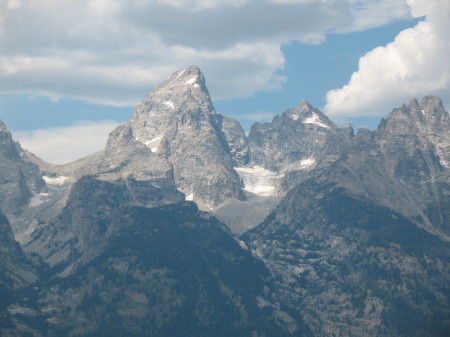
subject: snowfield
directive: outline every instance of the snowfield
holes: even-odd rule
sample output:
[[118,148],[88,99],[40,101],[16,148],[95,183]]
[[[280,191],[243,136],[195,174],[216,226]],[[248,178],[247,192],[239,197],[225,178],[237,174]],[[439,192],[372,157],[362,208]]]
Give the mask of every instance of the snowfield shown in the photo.
[[242,167],[234,168],[244,182],[244,190],[248,192],[256,194],[262,196],[270,196],[276,194],[276,181],[281,177],[277,173],[268,170],[258,165],[255,165],[251,167]]

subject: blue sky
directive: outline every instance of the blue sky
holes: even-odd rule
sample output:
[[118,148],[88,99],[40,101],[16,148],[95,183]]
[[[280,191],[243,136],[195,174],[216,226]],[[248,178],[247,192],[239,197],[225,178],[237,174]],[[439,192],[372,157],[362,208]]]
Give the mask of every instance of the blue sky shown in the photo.
[[303,99],[320,108],[337,124],[351,122],[354,127],[376,128],[380,118],[411,98],[431,94],[441,95],[445,104],[450,101],[450,48],[449,31],[450,3],[439,0],[136,0],[82,0],[78,2],[42,0],[7,0],[0,4],[0,116],[23,146],[49,162],[60,163],[79,158],[103,147],[108,133],[116,125],[129,119],[135,106],[157,84],[176,70],[195,63],[204,71],[216,111],[238,118],[247,131],[253,122],[270,120],[272,116],[296,105]]

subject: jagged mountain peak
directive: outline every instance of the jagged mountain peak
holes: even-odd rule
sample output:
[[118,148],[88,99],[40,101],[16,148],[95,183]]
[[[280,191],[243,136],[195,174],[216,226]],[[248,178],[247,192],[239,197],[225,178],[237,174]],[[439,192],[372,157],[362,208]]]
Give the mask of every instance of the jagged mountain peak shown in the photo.
[[403,106],[404,110],[417,113],[426,117],[434,116],[440,118],[444,117],[449,114],[445,110],[443,106],[442,101],[440,97],[431,95],[426,95],[428,96],[424,96],[420,102],[416,98],[412,98],[407,104]]
[[[353,130],[351,126],[344,129],[338,129],[334,123],[318,109],[314,107],[304,100],[297,106],[287,110],[280,115],[275,116],[271,123],[255,124],[252,127],[248,137],[252,163],[283,175],[287,178],[286,171],[308,171],[319,165],[321,160],[327,163],[336,160],[341,147],[349,137],[353,136]],[[291,182],[295,184],[296,178]]]
[[176,91],[182,93],[193,94],[193,95],[197,94],[202,93],[209,98],[209,94],[206,85],[205,78],[199,67],[192,65],[186,68],[176,71],[159,85],[149,94],[149,99],[150,97],[154,98],[159,95],[166,97],[168,93],[167,91],[171,92]]
[[136,139],[156,150],[161,139],[164,133],[175,118],[181,117],[185,123],[194,123],[216,113],[210,98],[209,92],[206,87],[204,75],[197,66],[192,65],[184,69],[175,72],[160,84],[154,88],[140,104],[136,107],[130,122]]
[[[203,84],[205,83],[205,79],[204,75],[198,66],[194,65],[191,65],[187,67],[188,68],[178,70],[168,77],[167,82],[181,82],[185,84],[186,85],[191,85],[195,87],[195,83],[199,84]],[[188,83],[185,82],[189,81]]]
[[382,119],[376,133],[380,134],[387,132],[394,134],[414,134],[418,132],[424,133],[430,136],[437,132],[441,133],[450,127],[450,121],[448,112],[444,108],[440,97],[428,95],[422,98],[420,102],[415,98],[413,98],[406,104],[393,110],[389,115],[387,119]]
[[440,111],[444,110],[443,104],[441,98],[437,96],[429,95],[423,97],[420,103],[420,105],[426,112],[434,110],[438,110]]
[[308,101],[304,99],[300,103],[296,108],[302,111],[310,111],[314,109],[314,108]]
[[405,104],[405,107],[412,110],[416,109],[420,109],[420,106],[418,101],[417,98],[411,98],[407,104]]
[[442,101],[440,97],[428,95],[428,96],[423,97],[420,103],[421,110],[425,116],[430,122],[435,123],[439,126],[446,124],[448,125],[450,121],[449,114],[445,109],[443,105]]
[[401,108],[394,109],[390,116],[394,114],[399,110],[403,110],[405,112],[419,112],[425,115],[433,115],[433,116],[437,115],[445,117],[448,113],[445,109],[442,102],[441,97],[431,95],[427,95],[422,98],[420,102],[415,98],[410,99],[408,103],[403,105]]
[[192,65],[186,68],[175,72],[154,89],[150,93],[136,108],[130,121],[116,129],[110,136],[106,151],[123,152],[126,147],[137,148],[145,146],[161,160],[165,160],[172,166],[177,188],[185,194],[187,199],[195,201],[203,208],[209,210],[229,198],[244,198],[239,177],[233,168],[234,163],[238,164],[246,163],[248,159],[248,147],[243,130],[239,123],[231,118],[216,113],[207,90],[204,76],[197,66]]
[[[287,110],[281,115],[287,115],[292,118],[293,116],[302,117],[306,117],[311,115],[315,109],[307,100],[303,100],[295,107]],[[299,118],[294,118],[295,121]]]
[[[356,186],[355,182],[359,179],[357,172],[365,172],[362,180],[357,183],[374,200],[403,214],[424,228],[443,237],[448,236],[448,170],[450,166],[450,124],[446,118],[448,114],[444,109],[440,110],[441,103],[438,97],[428,96],[419,103],[417,99],[412,99],[406,104],[393,110],[387,119],[383,119],[377,129],[373,132],[361,128],[354,140],[349,143],[351,151],[347,151],[348,159],[343,160],[350,164],[346,167],[353,173],[352,180],[347,180],[351,185]],[[367,157],[362,161],[361,156]],[[365,153],[361,154],[361,148]],[[391,190],[396,192],[386,192]]]
[[330,129],[335,129],[336,125],[325,115],[318,109],[313,106],[306,100],[302,100],[299,105],[291,109],[286,110],[282,115],[284,117],[288,117],[288,119],[296,121],[301,122],[305,125],[315,125],[319,127]]

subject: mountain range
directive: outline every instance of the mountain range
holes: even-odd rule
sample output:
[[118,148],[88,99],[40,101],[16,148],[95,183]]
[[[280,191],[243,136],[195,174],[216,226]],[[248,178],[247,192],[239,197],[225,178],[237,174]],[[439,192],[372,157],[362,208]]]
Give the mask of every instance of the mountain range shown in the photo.
[[130,120],[111,132],[104,150],[63,166],[47,163],[15,143],[8,128],[0,121],[0,336],[364,336],[448,336],[450,328],[450,118],[439,97],[425,96],[420,102],[415,99],[392,111],[374,131],[360,129],[355,133],[351,125],[339,127],[305,100],[266,123],[255,123],[247,135],[237,120],[215,112],[201,70],[193,65],[172,74],[137,105]]

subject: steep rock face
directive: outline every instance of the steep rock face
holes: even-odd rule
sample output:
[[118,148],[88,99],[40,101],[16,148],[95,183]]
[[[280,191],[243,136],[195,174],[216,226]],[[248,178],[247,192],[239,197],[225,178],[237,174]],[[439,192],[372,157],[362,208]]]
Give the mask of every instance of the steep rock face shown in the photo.
[[[432,96],[425,96],[419,104],[415,99],[400,108],[394,109],[387,120],[383,120],[373,136],[383,159],[384,168],[388,176],[397,181],[409,190],[410,200],[410,209],[396,208],[394,202],[392,208],[397,209],[408,217],[408,214],[417,216],[424,226],[431,227],[446,235],[450,234],[450,178],[450,169],[448,163],[450,152],[450,122],[449,115],[443,107],[440,98]],[[384,199],[381,195],[379,199]]]
[[217,114],[215,116],[215,123],[225,138],[225,142],[228,146],[231,157],[232,157],[234,166],[243,166],[247,164],[250,158],[250,153],[246,136],[244,131],[242,127],[238,121],[228,116]]
[[207,208],[214,207],[229,198],[243,198],[240,180],[233,168],[233,160],[239,162],[246,159],[246,144],[239,124],[228,117],[217,115],[211,102],[205,83],[204,76],[196,66],[191,66],[185,69],[176,72],[152,91],[142,103],[137,106],[129,124],[135,139],[144,144],[153,152],[168,160],[173,166],[174,175],[177,187],[201,206]]
[[2,121],[0,121],[0,172],[2,173],[0,176],[0,209],[8,216],[14,219],[20,215],[28,205],[34,194],[46,192],[46,188],[45,183],[42,179],[38,166],[29,161],[22,159],[20,155],[22,151],[19,144],[13,141],[11,133]]
[[11,292],[13,289],[23,287],[37,280],[36,273],[26,259],[19,245],[15,240],[10,224],[6,217],[0,213],[0,294],[1,302],[12,295]]
[[164,134],[168,127],[174,123],[174,115],[180,115],[185,123],[187,118],[200,117],[196,120],[201,123],[203,119],[209,119],[209,114],[215,114],[214,108],[210,99],[208,91],[205,85],[205,79],[199,68],[195,66],[191,66],[185,69],[177,71],[150,92],[145,100],[137,106],[130,122],[133,129],[133,133],[136,138],[143,143],[150,142],[156,142],[155,139]]
[[437,104],[438,109],[427,109],[428,102],[441,102],[437,97],[426,97],[420,105],[416,100],[412,100],[409,104],[393,110],[387,119],[382,121],[376,131],[372,132],[368,130],[360,129],[357,135],[348,142],[341,158],[328,168],[311,172],[309,178],[313,177],[325,172],[330,175],[330,180],[357,195],[361,195],[370,199],[375,203],[392,209],[400,213],[413,222],[444,239],[449,240],[450,210],[448,206],[450,202],[450,174],[448,168],[443,164],[446,153],[442,150],[448,146],[448,135],[450,131],[448,120],[448,113],[443,109],[441,103]]
[[295,331],[301,334],[297,325],[289,319],[289,315],[272,302],[269,275],[263,264],[242,248],[221,223],[206,213],[200,213],[194,203],[181,203],[153,209],[126,207],[114,217],[121,227],[110,236],[104,235],[105,247],[102,252],[72,275],[63,280],[55,279],[42,291],[42,315],[51,317],[45,336],[59,336],[63,335],[82,336],[130,335],[135,336],[253,336],[288,336]]
[[[162,188],[168,190],[176,190],[176,186],[172,166],[168,161],[154,153],[150,149],[140,142],[135,140],[131,127],[126,124],[118,127],[111,132],[104,151],[91,165],[90,174],[101,180],[110,181],[114,181],[122,179],[127,180],[134,180],[144,182],[158,188]],[[141,204],[145,204],[145,200],[140,200]],[[167,203],[173,202],[167,199]]]
[[421,110],[429,127],[427,128],[422,128],[423,131],[434,145],[436,153],[439,156],[440,164],[446,168],[450,168],[450,121],[449,114],[445,109],[440,98],[435,96],[425,96],[420,103]]
[[277,294],[282,302],[289,303],[297,312],[294,318],[302,317],[313,336],[411,336],[415,335],[432,336],[445,336],[450,330],[448,319],[450,312],[450,289],[448,284],[450,261],[450,244],[418,227],[401,215],[362,196],[358,196],[330,181],[330,177],[325,174],[303,182],[288,193],[274,213],[261,225],[245,234],[243,238],[266,263],[276,279]]
[[288,110],[279,116],[275,117],[271,123],[255,124],[252,127],[248,137],[248,141],[251,153],[251,163],[283,175],[282,190],[287,191],[301,181],[300,174],[318,167],[326,166],[338,159],[343,147],[348,139],[354,135],[350,124],[340,129],[322,113],[304,100],[299,106]]
[[[439,97],[425,96],[419,105],[417,99],[412,99],[408,104],[393,110],[387,120],[382,120],[376,132],[376,139],[382,150],[388,156],[394,157],[400,153],[399,162],[405,160],[403,157],[418,161],[414,166],[429,167],[431,171],[423,172],[429,175],[437,173],[432,170],[436,165],[436,171],[440,166],[445,169],[448,168],[447,161],[450,155],[450,135],[449,137],[450,123],[449,114],[445,110]],[[408,174],[400,168],[398,163],[388,162],[388,168],[392,175],[397,175]]]
[[29,307],[33,296],[37,293],[28,287],[38,280],[36,268],[27,259],[23,253],[19,245],[15,240],[10,224],[6,217],[0,213],[0,335],[5,337],[38,335],[35,329],[28,327],[26,323],[16,316],[26,313],[31,316],[28,321],[34,321],[35,311]]
[[72,187],[67,203],[61,214],[34,234],[33,239],[23,247],[27,252],[39,254],[52,269],[61,276],[65,276],[73,272],[77,268],[90,261],[101,253],[107,243],[107,239],[121,229],[122,223],[118,220],[127,206],[139,206],[152,208],[183,201],[185,197],[174,188],[167,188],[163,186],[157,187],[145,181],[130,178],[107,181],[96,179],[90,176],[85,176],[77,181]]

